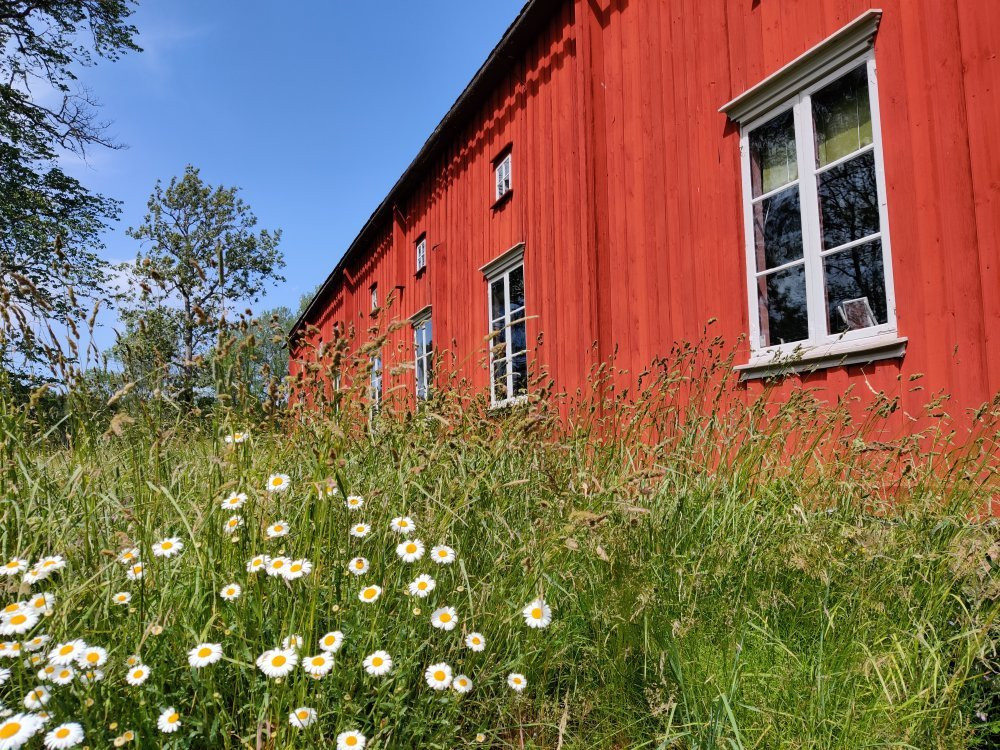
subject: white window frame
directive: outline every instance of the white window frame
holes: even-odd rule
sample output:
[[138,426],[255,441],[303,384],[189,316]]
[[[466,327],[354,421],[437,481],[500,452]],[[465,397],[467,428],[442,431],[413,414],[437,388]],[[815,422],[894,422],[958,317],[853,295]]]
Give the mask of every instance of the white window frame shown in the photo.
[[416,256],[416,272],[418,273],[426,268],[426,261],[427,239],[426,232],[417,241],[415,250]]
[[373,283],[370,288],[370,296],[371,312],[375,312],[378,307],[378,290],[377,283]]
[[[527,295],[525,291],[524,307],[520,311],[520,317],[512,318],[510,300],[510,274],[519,267],[524,274],[524,243],[519,243],[503,254],[480,269],[486,281],[487,326],[489,334],[493,334],[493,323],[501,318],[494,319],[492,309],[492,284],[501,279],[504,281],[504,329],[508,332],[505,338],[505,352],[506,368],[505,373],[507,398],[496,399],[494,367],[494,343],[491,336],[488,352],[490,402],[491,408],[510,406],[527,400],[527,392],[515,395],[513,386],[514,370],[513,365],[514,357],[523,354],[528,362],[528,342],[526,334],[524,351],[513,352],[513,340],[509,333],[512,323],[527,320]],[[525,277],[525,290],[527,286]]]
[[369,385],[369,390],[370,404],[372,411],[377,411],[381,406],[383,395],[383,379],[384,375],[383,370],[383,364],[381,352],[377,352],[370,357],[371,367]]
[[[898,336],[878,86],[873,40],[880,20],[880,11],[870,10],[721,109],[741,126],[740,142],[744,222],[747,300],[751,354],[749,363],[738,367],[744,377],[767,376],[781,369],[801,370],[865,362],[902,356],[907,340]],[[751,174],[750,132],[791,109],[793,116],[798,177],[774,192],[798,185],[802,228],[809,338],[799,341],[761,347],[760,313]],[[843,162],[869,150],[873,153],[880,227],[878,233],[824,252],[816,177],[842,161],[816,167],[811,95],[861,66],[866,66],[873,143],[843,158]],[[823,260],[826,255],[877,239],[881,240],[887,312],[887,322],[868,328],[832,334],[828,332]]]
[[512,190],[512,151],[508,150],[505,154],[496,164],[494,169],[495,177],[495,200],[498,201]]
[[[427,306],[412,317],[411,322],[414,332],[414,360],[415,396],[418,401],[426,400],[430,398],[433,379],[433,359],[434,355],[433,342],[433,327],[431,306]],[[432,337],[431,351],[427,351],[424,347],[424,341],[422,337],[427,323],[431,323]],[[423,363],[423,383],[420,379],[420,367],[421,359]]]

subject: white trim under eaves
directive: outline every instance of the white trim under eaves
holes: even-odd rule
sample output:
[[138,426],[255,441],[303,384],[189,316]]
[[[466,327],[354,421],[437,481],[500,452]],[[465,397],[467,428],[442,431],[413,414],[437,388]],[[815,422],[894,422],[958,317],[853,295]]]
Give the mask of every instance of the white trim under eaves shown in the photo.
[[870,9],[833,34],[780,69],[721,107],[719,111],[726,114],[733,121],[745,123],[777,107],[784,101],[793,97],[848,61],[859,58],[872,48],[882,13],[880,9]]
[[512,267],[522,262],[525,248],[525,242],[520,242],[499,256],[485,264],[478,270],[489,279],[500,274]]

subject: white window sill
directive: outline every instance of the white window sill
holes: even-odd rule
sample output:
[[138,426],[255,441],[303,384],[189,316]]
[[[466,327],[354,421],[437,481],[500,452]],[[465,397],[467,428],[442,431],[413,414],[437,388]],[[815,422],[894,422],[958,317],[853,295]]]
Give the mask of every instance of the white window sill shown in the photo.
[[890,359],[899,359],[904,356],[908,339],[892,332],[872,337],[838,341],[828,344],[803,346],[790,353],[754,353],[748,363],[733,368],[740,373],[740,381],[757,379],[776,378],[798,373],[809,373],[828,368],[870,363]]
[[500,401],[491,402],[489,409],[491,412],[504,410],[512,408],[526,403],[528,399],[528,394],[522,394],[522,395]]

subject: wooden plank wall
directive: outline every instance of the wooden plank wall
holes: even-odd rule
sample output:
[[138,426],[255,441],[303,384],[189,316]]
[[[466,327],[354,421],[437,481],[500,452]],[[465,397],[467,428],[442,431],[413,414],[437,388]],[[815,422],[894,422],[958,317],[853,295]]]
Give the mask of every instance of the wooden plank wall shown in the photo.
[[[404,200],[369,252],[352,262],[321,322],[352,321],[361,334],[369,325],[368,288],[377,280],[382,299],[391,288],[402,288],[391,316],[405,318],[431,303],[437,347],[449,351],[444,362],[477,388],[486,389],[487,290],[479,266],[524,241],[529,338],[541,340],[531,359],[568,391],[584,388],[592,365],[617,351],[617,364],[635,373],[679,341],[699,340],[707,322],[735,346],[748,329],[738,132],[718,108],[873,6],[883,9],[876,50],[899,330],[910,342],[903,361],[831,370],[786,382],[785,389],[816,386],[834,398],[849,389],[898,395],[913,414],[937,391],[949,392],[956,413],[978,406],[1000,388],[1000,152],[990,143],[1000,118],[1000,14],[989,0],[566,0],[479,111]],[[493,211],[492,159],[508,144],[513,144],[513,198]],[[412,357],[411,333],[404,329],[393,337],[387,369]],[[428,238],[428,271],[414,277],[414,240],[425,231]],[[404,369],[385,383],[412,392],[412,372]],[[633,385],[634,374],[619,376],[621,386]],[[898,428],[909,429],[912,422],[900,413]],[[762,386],[750,383],[744,394],[755,396]]]

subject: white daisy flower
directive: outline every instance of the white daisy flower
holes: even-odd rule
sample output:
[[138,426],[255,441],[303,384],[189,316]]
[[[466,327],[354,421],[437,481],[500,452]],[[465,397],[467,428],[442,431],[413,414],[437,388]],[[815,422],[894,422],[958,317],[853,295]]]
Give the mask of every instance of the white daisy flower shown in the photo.
[[39,634],[29,640],[24,642],[23,645],[24,650],[31,652],[36,652],[43,648],[50,639],[50,636],[46,634]]
[[43,727],[43,722],[35,714],[15,713],[0,722],[0,750],[16,750],[26,744]]
[[305,558],[291,561],[289,565],[282,574],[286,580],[295,580],[311,573],[313,566],[309,560]]
[[421,598],[427,597],[436,587],[436,582],[429,574],[421,574],[413,581],[408,584],[409,593],[414,596]]
[[522,610],[525,623],[528,627],[538,629],[547,627],[551,623],[552,617],[551,608],[545,603],[543,599],[539,598],[526,605]]
[[220,502],[220,507],[224,510],[235,510],[241,508],[246,503],[247,499],[246,493],[232,493]]
[[319,648],[326,653],[336,653],[340,648],[344,639],[344,634],[339,631],[332,631],[324,635],[319,641]]
[[267,485],[267,491],[271,493],[287,491],[290,485],[290,479],[288,475],[282,474],[273,474],[268,478]]
[[265,532],[268,538],[279,538],[287,535],[290,529],[288,522],[281,520],[268,527]]
[[247,562],[246,567],[246,571],[249,573],[256,573],[266,568],[270,561],[269,557],[265,555],[257,555]]
[[164,557],[169,558],[181,553],[185,545],[176,537],[170,537],[157,542],[152,545],[152,554],[156,557]]
[[358,538],[362,538],[368,534],[371,529],[370,525],[364,523],[360,523],[353,526],[350,531],[351,536]]
[[417,561],[423,556],[425,548],[420,539],[413,539],[402,542],[396,546],[396,552],[403,562],[411,563]]
[[470,632],[465,639],[465,643],[468,648],[475,652],[482,652],[485,648],[485,639],[481,633],[477,632]]
[[415,531],[415,525],[412,519],[406,516],[393,518],[390,523],[391,530],[397,533],[406,535]]
[[86,648],[86,644],[83,640],[77,639],[67,642],[58,644],[48,655],[49,662],[57,666],[63,666],[68,665],[74,662]]
[[0,576],[7,577],[11,577],[27,570],[29,565],[29,561],[25,559],[14,557],[6,563],[0,568]]
[[360,510],[364,504],[364,500],[362,496],[358,495],[349,495],[344,502],[349,511],[353,511]]
[[367,603],[372,603],[378,600],[382,592],[382,588],[376,585],[372,585],[364,588],[359,592],[358,597],[360,601]]
[[157,726],[160,731],[164,733],[173,733],[181,726],[180,717],[173,707],[168,707],[161,712],[157,721]]
[[226,435],[224,439],[226,444],[238,444],[242,443],[247,439],[248,435],[246,432],[234,432],[234,433]]
[[356,730],[350,730],[338,734],[336,739],[337,743],[337,750],[363,750],[366,744],[366,738],[363,734]]
[[117,561],[125,565],[129,565],[139,560],[140,552],[137,547],[124,548],[119,554],[117,558]]
[[130,566],[126,573],[127,577],[133,581],[142,579],[144,575],[144,563],[138,562]]
[[351,560],[348,565],[349,571],[356,576],[360,576],[369,570],[369,561],[363,557],[356,557]]
[[267,677],[274,678],[284,677],[294,669],[298,662],[298,655],[293,649],[271,649],[261,654],[256,661],[257,666]]
[[430,665],[425,672],[425,678],[427,683],[432,689],[439,690],[443,690],[449,687],[452,680],[452,671],[450,666],[445,662]]
[[334,665],[334,660],[328,653],[321,653],[316,655],[305,657],[302,661],[302,667],[305,672],[314,678],[318,679],[323,677],[328,674]]
[[287,649],[301,649],[304,644],[304,639],[299,635],[293,634],[284,638],[282,642],[282,648]]
[[132,594],[128,592],[116,592],[112,597],[112,602],[116,604],[124,606],[129,604],[132,598]]
[[52,677],[60,667],[49,664],[41,668],[37,673],[38,680],[45,682],[50,681]]
[[55,727],[47,733],[44,738],[44,746],[50,750],[61,750],[65,748],[71,748],[80,744],[84,738],[84,731],[80,724],[75,722],[68,722]]
[[215,643],[202,643],[191,649],[188,653],[188,657],[189,665],[194,668],[201,668],[215,663],[221,660],[223,655],[221,644]]
[[319,491],[327,496],[331,496],[339,494],[339,489],[335,481],[336,480],[329,479],[318,485]]
[[265,571],[270,576],[275,577],[284,576],[286,570],[290,567],[291,561],[288,557],[281,556],[273,558],[269,558]]
[[132,686],[140,686],[147,680],[150,674],[149,667],[141,663],[130,666],[125,678],[127,683]]
[[378,676],[386,674],[391,670],[393,663],[391,656],[386,652],[382,650],[377,650],[365,658],[363,664],[366,671],[369,675]]
[[233,534],[244,525],[244,519],[239,515],[232,515],[225,523],[223,529],[224,533],[229,534]]
[[293,710],[289,715],[289,722],[293,727],[304,728],[313,723],[316,719],[316,711],[311,708],[302,706]]
[[51,699],[51,695],[45,686],[37,686],[27,694],[23,701],[23,705],[30,710],[36,710],[40,709]]
[[29,609],[18,611],[10,615],[6,615],[0,618],[0,635],[18,635],[26,632],[35,626],[38,622],[40,618],[40,614],[36,611]]
[[452,607],[445,606],[437,609],[431,614],[431,624],[436,628],[449,631],[455,628],[458,623],[456,610]]
[[45,578],[53,573],[62,569],[66,566],[66,560],[60,555],[54,555],[41,558],[35,564],[35,568],[42,572],[41,578]]
[[126,666],[133,667],[139,665],[141,662],[140,656],[133,654],[126,658]]
[[452,683],[452,687],[458,694],[465,694],[471,691],[473,686],[472,680],[467,676],[463,674],[454,676]]
[[74,669],[69,666],[65,666],[56,668],[50,679],[55,685],[65,685],[72,682],[76,674]]
[[523,691],[527,684],[526,679],[523,674],[517,673],[510,673],[507,679],[507,682],[510,687],[517,692]]
[[101,681],[105,678],[105,673],[99,669],[87,670],[80,673],[80,680],[85,683],[93,683]]
[[106,649],[96,646],[88,646],[77,656],[76,661],[77,665],[82,669],[92,669],[102,666],[107,662],[108,656]]
[[242,590],[239,584],[235,583],[229,583],[220,590],[219,596],[226,601],[235,601],[241,594]]
[[56,602],[56,596],[51,593],[40,593],[34,595],[27,603],[28,608],[32,609],[42,615],[50,614],[54,611],[54,607]]
[[431,549],[431,559],[438,564],[451,564],[456,558],[455,550],[446,545],[438,545]]
[[10,679],[11,674],[10,670],[6,668],[0,668],[0,685],[4,684]]
[[19,654],[22,647],[20,642],[16,641],[9,641],[5,642],[0,642],[0,658],[16,658]]

